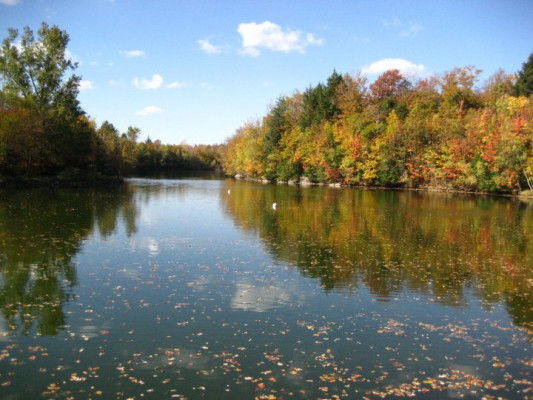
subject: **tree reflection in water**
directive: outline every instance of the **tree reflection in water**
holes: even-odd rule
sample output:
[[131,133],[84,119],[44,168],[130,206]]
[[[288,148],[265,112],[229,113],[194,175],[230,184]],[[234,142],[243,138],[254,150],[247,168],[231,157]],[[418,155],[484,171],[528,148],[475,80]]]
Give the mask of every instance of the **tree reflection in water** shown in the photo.
[[29,334],[34,324],[39,335],[55,335],[66,325],[66,319],[63,309],[64,304],[75,299],[74,287],[78,284],[75,257],[80,250],[84,240],[95,233],[105,237],[116,231],[119,220],[123,221],[128,235],[136,231],[135,217],[137,213],[131,190],[124,186],[116,188],[58,189],[40,189],[3,191],[0,197],[0,308],[9,330],[14,333]]
[[[467,306],[467,297],[463,291],[472,288],[484,307],[489,308],[497,302],[504,302],[516,323],[530,328],[533,321],[533,271],[530,267],[533,262],[533,210],[531,206],[512,199],[440,193],[348,190],[323,187],[304,188],[279,185],[270,191],[260,184],[233,182],[230,186],[231,196],[221,195],[224,209],[243,230],[258,234],[270,253],[280,261],[286,261],[298,267],[303,275],[319,279],[325,291],[338,290],[357,291],[361,284],[365,286],[382,301],[389,301],[397,292],[408,291],[431,294],[435,301],[444,305]],[[274,213],[270,206],[274,201],[278,206]]]

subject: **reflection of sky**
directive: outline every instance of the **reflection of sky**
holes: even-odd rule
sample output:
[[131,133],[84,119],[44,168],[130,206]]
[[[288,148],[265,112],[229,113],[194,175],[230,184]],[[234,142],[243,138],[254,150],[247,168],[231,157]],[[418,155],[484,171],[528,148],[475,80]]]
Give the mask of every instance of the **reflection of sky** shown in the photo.
[[159,253],[159,246],[157,240],[154,238],[150,238],[149,241],[148,247],[150,254],[150,255],[155,256]]
[[281,285],[268,284],[260,285],[251,283],[245,280],[242,280],[236,283],[236,290],[231,302],[231,307],[235,309],[239,309],[247,311],[264,312],[279,307],[299,301],[292,288],[284,287]]
[[[184,237],[168,236],[163,237],[147,236],[134,236],[129,238],[128,237],[129,250],[134,252],[145,251],[151,256],[158,256],[162,251],[175,249],[179,246],[183,246],[190,243],[190,239]],[[137,252],[137,258],[139,255]]]
[[0,317],[0,342],[8,342],[9,340],[8,336],[9,334],[7,323],[3,317]]

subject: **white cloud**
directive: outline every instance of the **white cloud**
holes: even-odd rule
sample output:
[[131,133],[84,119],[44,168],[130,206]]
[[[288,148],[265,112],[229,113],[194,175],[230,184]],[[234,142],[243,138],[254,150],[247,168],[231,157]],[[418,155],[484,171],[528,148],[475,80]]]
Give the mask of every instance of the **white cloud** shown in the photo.
[[116,87],[117,86],[122,86],[124,83],[123,79],[121,78],[117,80],[112,79],[109,81],[109,85],[112,86]]
[[181,88],[186,86],[186,83],[175,81],[177,82],[173,82],[167,85],[168,88],[172,89],[176,89]]
[[417,34],[423,29],[422,25],[415,21],[410,21],[407,23],[402,22],[399,18],[393,16],[392,20],[385,20],[381,22],[385,27],[397,29],[400,35],[400,36],[404,37],[413,36]]
[[205,38],[207,39],[200,39],[197,41],[200,46],[201,50],[208,54],[219,54],[223,51],[222,50],[219,46],[214,45],[210,43],[209,38]]
[[394,17],[390,20],[383,20],[382,22],[385,27],[394,27],[399,28],[397,27],[402,27],[403,24],[402,23],[399,19],[398,17]]
[[144,79],[134,78],[133,83],[135,87],[142,89],[155,89],[159,88],[162,84],[163,80],[162,76],[158,74],[154,74],[151,81]]
[[65,57],[70,60],[74,63],[78,63],[78,65],[82,65],[81,61],[72,53],[67,49],[65,51]]
[[364,74],[368,74],[375,75],[380,74],[389,70],[398,69],[403,75],[411,77],[415,77],[424,76],[426,73],[426,67],[422,64],[415,64],[411,62],[404,59],[398,58],[387,58],[375,62],[367,66],[363,67],[361,72]]
[[357,35],[353,37],[354,41],[354,42],[358,43],[362,43],[367,44],[365,43],[370,43],[370,39],[367,37],[357,36]]
[[86,90],[90,90],[94,89],[94,83],[93,81],[85,80],[81,80],[79,84],[79,90],[81,91]]
[[9,5],[9,6],[11,5],[15,5],[19,3],[19,0],[0,0],[0,4]]
[[410,22],[409,22],[407,26],[401,30],[400,31],[400,35],[405,37],[410,36],[416,35],[417,33],[423,29],[423,26],[416,22],[412,21]]
[[287,53],[293,51],[304,53],[307,46],[312,45],[321,45],[324,39],[318,39],[311,33],[304,34],[302,32],[289,29],[284,30],[278,25],[269,21],[258,24],[254,22],[248,23],[241,23],[237,29],[242,38],[242,47],[241,54],[253,56],[259,56],[260,52],[259,48],[265,48],[272,51]]
[[148,106],[140,110],[136,113],[136,115],[141,116],[147,116],[155,114],[162,113],[164,110],[158,107],[154,106]]
[[264,312],[289,304],[292,296],[289,288],[281,288],[273,285],[265,286],[258,286],[244,281],[236,283],[236,291],[231,301],[231,307],[235,309],[240,309],[246,311]]
[[239,279],[236,283],[236,287],[234,295],[231,300],[231,308],[238,309],[246,311],[263,312],[286,306],[288,304],[297,305],[305,303],[307,296],[304,291],[299,291],[294,287],[286,283],[270,284],[255,283],[247,279]]
[[254,57],[256,57],[260,55],[261,54],[259,50],[258,50],[254,47],[250,47],[248,48],[243,48],[240,52],[240,54],[244,55],[248,55]]
[[126,51],[120,51],[120,53],[126,57],[131,58],[141,57],[145,57],[146,55],[146,53],[144,51],[140,50],[128,50]]

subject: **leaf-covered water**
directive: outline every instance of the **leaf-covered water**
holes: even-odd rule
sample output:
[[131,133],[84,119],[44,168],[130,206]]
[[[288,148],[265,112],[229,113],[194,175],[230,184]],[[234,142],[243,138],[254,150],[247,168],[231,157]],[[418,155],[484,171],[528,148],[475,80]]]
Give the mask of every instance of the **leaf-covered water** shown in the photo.
[[533,207],[517,200],[444,194],[262,185],[228,180],[160,180],[136,179],[117,189],[38,189],[1,192],[0,205],[0,399],[48,398],[99,399],[225,398],[291,399],[388,398],[533,398]]

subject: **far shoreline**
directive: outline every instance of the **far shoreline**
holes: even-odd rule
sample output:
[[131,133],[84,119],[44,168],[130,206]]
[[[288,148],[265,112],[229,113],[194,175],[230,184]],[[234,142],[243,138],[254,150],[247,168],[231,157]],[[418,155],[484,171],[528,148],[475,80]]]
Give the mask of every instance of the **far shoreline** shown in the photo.
[[103,177],[85,180],[77,179],[62,179],[55,177],[48,177],[46,178],[31,178],[23,179],[25,178],[0,179],[0,188],[5,190],[21,188],[74,188],[95,187],[121,185],[125,183],[125,179],[117,177]]
[[307,187],[314,186],[321,186],[335,188],[352,188],[364,190],[383,190],[406,191],[431,192],[441,193],[464,194],[481,196],[504,197],[522,199],[533,200],[533,191],[529,190],[525,190],[518,193],[503,193],[479,191],[473,191],[431,186],[423,187],[406,187],[398,186],[394,187],[380,186],[373,186],[353,185],[344,183],[299,181],[271,181],[259,178],[251,178],[238,174],[232,177],[233,179],[238,180],[262,183],[263,184],[269,184],[293,186]]

